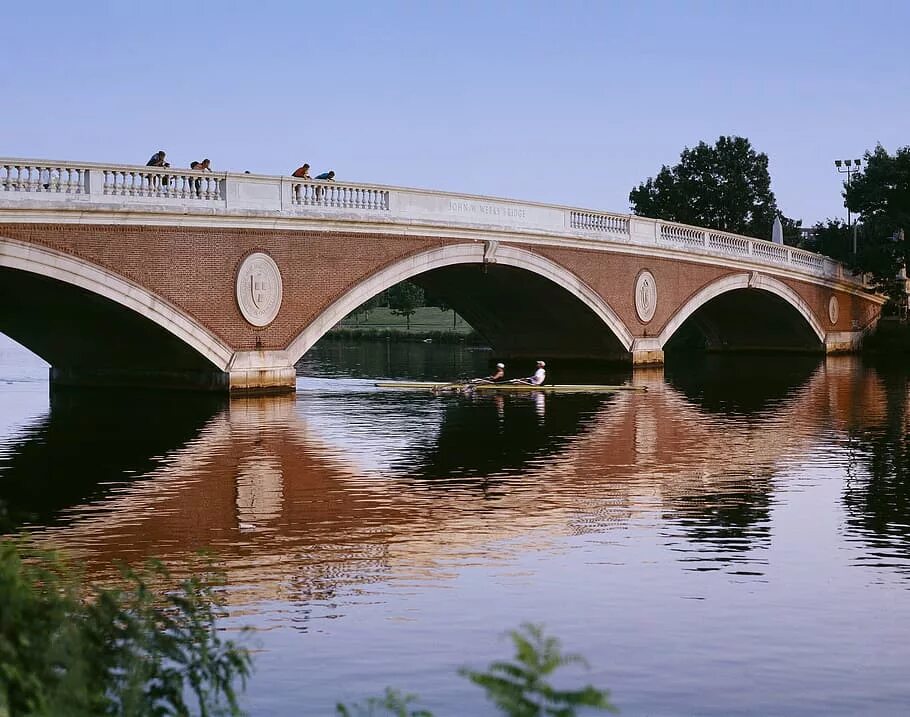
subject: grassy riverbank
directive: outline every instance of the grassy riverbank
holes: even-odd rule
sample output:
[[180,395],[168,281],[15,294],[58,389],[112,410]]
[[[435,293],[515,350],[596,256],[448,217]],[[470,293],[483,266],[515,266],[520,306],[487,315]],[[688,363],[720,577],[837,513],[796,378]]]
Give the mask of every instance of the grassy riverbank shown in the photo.
[[400,341],[420,341],[428,339],[442,343],[475,343],[481,341],[473,328],[452,310],[443,311],[436,307],[419,307],[408,321],[404,316],[395,315],[388,307],[378,307],[352,318],[345,319],[327,333],[326,338],[333,339],[350,338],[384,340],[388,338]]

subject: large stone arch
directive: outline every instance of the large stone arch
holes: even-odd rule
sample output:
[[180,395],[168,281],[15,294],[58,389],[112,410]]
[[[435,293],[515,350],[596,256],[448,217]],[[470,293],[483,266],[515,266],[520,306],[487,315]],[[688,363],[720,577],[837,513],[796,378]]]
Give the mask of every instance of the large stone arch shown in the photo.
[[0,267],[27,272],[75,286],[114,302],[156,324],[196,351],[221,371],[228,371],[234,351],[201,324],[161,297],[147,290],[140,285],[97,265],[70,254],[0,236]]
[[474,242],[437,248],[410,256],[376,272],[352,288],[330,305],[291,342],[286,351],[291,363],[295,363],[330,329],[365,301],[400,282],[429,271],[459,264],[482,264],[485,259],[499,264],[529,271],[549,280],[577,298],[607,326],[626,350],[630,350],[633,342],[632,334],[613,309],[592,289],[576,275],[558,264],[530,251],[510,246],[497,246],[493,243]]
[[819,340],[820,344],[824,346],[826,338],[825,332],[811,308],[798,293],[786,284],[768,275],[757,273],[738,273],[723,277],[702,288],[677,310],[658,336],[658,343],[661,351],[680,327],[702,307],[715,298],[732,291],[746,289],[754,289],[770,293],[782,299],[796,310]]

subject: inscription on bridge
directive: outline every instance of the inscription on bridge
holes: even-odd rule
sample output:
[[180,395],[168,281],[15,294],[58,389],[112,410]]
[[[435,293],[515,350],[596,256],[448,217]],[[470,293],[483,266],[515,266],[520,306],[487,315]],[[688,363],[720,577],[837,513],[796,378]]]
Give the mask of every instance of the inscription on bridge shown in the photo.
[[452,214],[487,217],[502,219],[506,218],[523,220],[527,219],[527,210],[523,208],[471,201],[450,199],[447,208]]

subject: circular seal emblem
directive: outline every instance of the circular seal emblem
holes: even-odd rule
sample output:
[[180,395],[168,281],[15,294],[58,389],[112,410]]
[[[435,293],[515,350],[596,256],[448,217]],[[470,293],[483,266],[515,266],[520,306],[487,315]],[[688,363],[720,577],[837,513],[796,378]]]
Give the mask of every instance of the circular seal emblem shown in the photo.
[[838,321],[839,317],[839,305],[838,300],[836,296],[832,295],[829,300],[828,311],[829,319],[832,325],[836,325]]
[[277,315],[282,301],[282,281],[278,267],[274,260],[265,253],[257,252],[246,257],[237,272],[236,285],[237,302],[242,315],[253,326],[264,326],[272,322]]
[[655,313],[657,301],[657,291],[656,282],[650,271],[644,270],[638,274],[635,286],[635,306],[638,317],[644,323],[648,323],[653,317]]

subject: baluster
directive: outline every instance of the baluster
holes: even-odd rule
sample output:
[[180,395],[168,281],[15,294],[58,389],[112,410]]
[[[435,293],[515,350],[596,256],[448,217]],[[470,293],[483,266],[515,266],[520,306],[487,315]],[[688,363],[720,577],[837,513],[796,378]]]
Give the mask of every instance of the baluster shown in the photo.
[[212,199],[214,194],[212,190],[211,181],[212,183],[212,178],[206,177],[204,184],[204,199],[208,200]]

